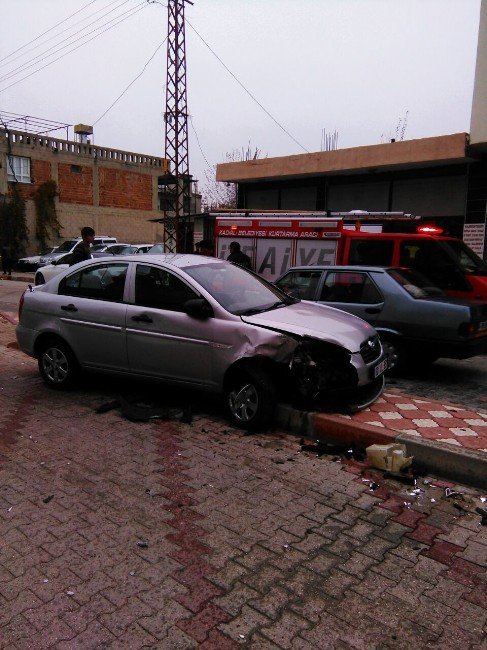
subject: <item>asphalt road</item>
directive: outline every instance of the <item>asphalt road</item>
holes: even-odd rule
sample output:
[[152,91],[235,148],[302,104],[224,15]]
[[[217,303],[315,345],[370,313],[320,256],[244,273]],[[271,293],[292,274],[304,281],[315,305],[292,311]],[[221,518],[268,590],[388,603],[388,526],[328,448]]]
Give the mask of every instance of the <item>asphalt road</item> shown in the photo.
[[[407,394],[418,395],[438,400],[444,400],[453,404],[460,404],[468,408],[487,411],[487,356],[479,356],[465,360],[456,360],[442,359],[433,364],[418,368],[416,372],[401,376],[388,378],[387,385],[398,389]],[[0,280],[0,311],[17,312],[19,298],[27,285],[22,282]]]

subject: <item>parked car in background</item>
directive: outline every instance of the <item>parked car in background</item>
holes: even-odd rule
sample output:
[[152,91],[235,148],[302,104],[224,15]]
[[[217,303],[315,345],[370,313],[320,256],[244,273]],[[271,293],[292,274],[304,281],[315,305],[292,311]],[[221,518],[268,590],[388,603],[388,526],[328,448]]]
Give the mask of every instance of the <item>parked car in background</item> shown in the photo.
[[58,258],[53,260],[52,263],[48,264],[37,269],[34,278],[34,283],[36,286],[44,284],[57,275],[69,268],[72,257],[72,253],[67,253]]
[[136,254],[144,254],[148,252],[153,246],[153,244],[137,244],[133,245],[137,248]]
[[121,256],[82,262],[66,270],[45,284],[24,292],[19,307],[18,343],[23,352],[38,358],[40,373],[47,384],[55,389],[71,386],[80,369],[104,372],[163,381],[180,386],[224,393],[232,422],[246,428],[261,427],[271,420],[279,393],[286,391],[309,401],[322,398],[353,410],[369,406],[383,391],[386,361],[377,333],[368,323],[342,311],[292,298],[258,276],[226,261],[195,255],[174,254],[157,256]]
[[147,252],[151,247],[152,249],[153,244],[119,244],[105,245],[97,245],[92,247],[93,253],[99,254],[104,252],[111,255],[142,254]]
[[55,248],[50,248],[37,255],[33,256],[26,257],[18,259],[17,263],[17,267],[19,271],[30,271],[35,270],[39,267],[41,257],[49,255],[57,251],[57,247],[53,247]]
[[289,295],[339,308],[362,318],[375,327],[389,356],[389,367],[399,369],[406,366],[420,367],[441,357],[463,359],[487,352],[487,303],[474,302],[470,303],[448,296],[423,275],[410,268],[354,266],[304,266],[290,269],[276,282],[277,286]]
[[123,255],[142,254],[147,252],[152,246],[152,244],[119,244],[113,245],[107,247],[105,252],[114,255]]
[[[146,253],[146,249],[153,247],[151,244],[135,245],[124,244],[110,245],[109,246],[100,244],[92,247],[92,256],[94,259],[110,257],[116,254],[121,255],[129,255]],[[52,263],[42,267],[42,269],[38,269],[34,278],[34,282],[36,286],[43,284],[69,267],[72,257],[72,253],[68,253],[58,258],[54,259]],[[116,252],[111,252],[116,249]]]
[[149,254],[166,254],[166,247],[164,243],[156,243],[146,252]]
[[[42,255],[39,262],[39,266],[44,266],[51,263],[63,255],[72,252],[75,247],[81,241],[81,238],[73,238],[65,241],[53,252],[47,255]],[[117,244],[117,238],[102,235],[103,236],[96,236],[94,240],[94,245],[100,244],[104,245]]]

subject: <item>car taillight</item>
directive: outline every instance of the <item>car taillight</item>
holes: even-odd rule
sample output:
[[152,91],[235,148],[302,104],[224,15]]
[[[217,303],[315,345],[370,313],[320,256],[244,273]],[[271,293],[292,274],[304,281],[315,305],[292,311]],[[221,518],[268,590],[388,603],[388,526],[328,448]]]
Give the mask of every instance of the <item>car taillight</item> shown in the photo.
[[20,321],[22,310],[23,309],[24,301],[25,294],[27,290],[25,290],[21,296],[19,301],[18,310],[18,317],[19,321]]
[[466,337],[475,335],[478,329],[478,323],[470,322],[465,322],[460,325],[458,331],[459,335]]

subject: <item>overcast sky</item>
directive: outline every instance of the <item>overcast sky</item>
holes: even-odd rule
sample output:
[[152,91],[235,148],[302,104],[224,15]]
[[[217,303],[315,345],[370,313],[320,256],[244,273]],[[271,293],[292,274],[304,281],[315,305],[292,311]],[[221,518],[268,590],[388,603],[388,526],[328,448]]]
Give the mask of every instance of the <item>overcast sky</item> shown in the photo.
[[[211,165],[224,161],[226,153],[250,145],[270,157],[320,150],[323,127],[330,133],[338,131],[338,148],[381,143],[395,136],[399,121],[402,129],[407,111],[406,140],[469,130],[480,7],[480,0],[194,0],[194,6],[186,5],[187,30],[188,102],[194,130],[189,124],[191,172],[204,184],[206,161]],[[63,122],[93,124],[143,68],[167,33],[167,9],[161,4],[148,5],[142,0],[0,0],[0,60],[80,9],[75,16],[0,63],[0,109]],[[125,95],[94,127],[95,144],[162,156],[164,152],[163,114],[165,101],[166,51],[165,44]],[[45,50],[60,48],[110,20],[140,6],[142,10],[41,71],[35,70],[84,42],[80,40],[47,60]],[[241,83],[296,140],[291,139],[240,86],[197,35],[191,24]],[[4,78],[34,56],[41,57],[34,66]]]

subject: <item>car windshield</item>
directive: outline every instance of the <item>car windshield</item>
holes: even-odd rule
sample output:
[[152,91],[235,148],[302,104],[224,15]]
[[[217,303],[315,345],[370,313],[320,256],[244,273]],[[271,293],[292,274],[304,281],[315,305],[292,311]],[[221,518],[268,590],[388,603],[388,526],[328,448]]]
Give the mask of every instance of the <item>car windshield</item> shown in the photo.
[[228,311],[236,315],[247,315],[256,314],[299,302],[300,301],[289,296],[263,279],[244,269],[239,266],[223,262],[221,263],[203,264],[185,268],[185,272],[195,280],[207,291]]
[[107,248],[106,244],[94,244],[96,245],[92,246],[92,250],[96,252],[97,251],[103,251]]
[[164,244],[155,244],[146,252],[149,254],[164,254],[165,252],[165,248]]
[[442,298],[447,298],[446,294],[430,280],[420,273],[411,269],[402,268],[400,269],[392,269],[387,272],[394,280],[414,298],[419,299]]
[[126,254],[125,249],[129,247],[128,246],[127,244],[118,244],[114,245],[111,245],[106,248],[106,251],[114,255],[122,254]]
[[59,253],[70,252],[77,240],[73,239],[74,240],[68,240],[64,242],[57,248],[56,253]]
[[479,275],[483,276],[487,275],[487,264],[478,256],[462,241],[441,241],[442,247],[446,249],[449,255],[455,259],[465,274],[475,275]]

